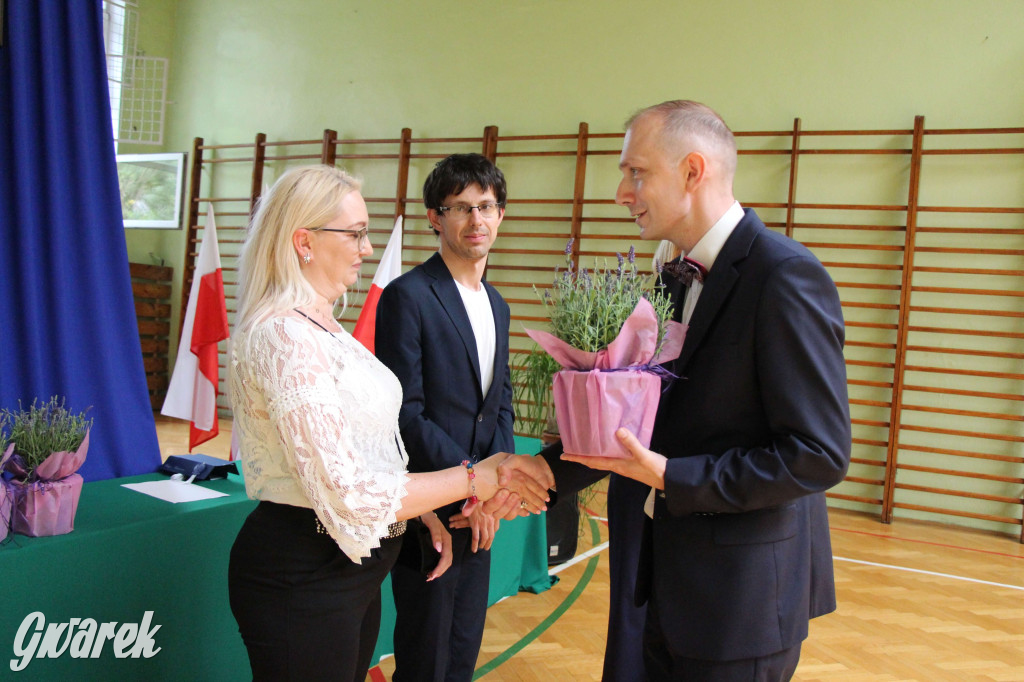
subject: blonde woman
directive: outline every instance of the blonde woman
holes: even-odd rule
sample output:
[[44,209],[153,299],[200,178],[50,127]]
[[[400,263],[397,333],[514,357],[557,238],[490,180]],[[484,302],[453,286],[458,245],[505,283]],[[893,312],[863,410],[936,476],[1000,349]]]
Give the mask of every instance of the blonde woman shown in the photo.
[[358,279],[361,264],[373,251],[367,234],[368,216],[357,179],[332,166],[312,166],[288,170],[262,198],[240,255],[237,321],[229,351],[229,385],[247,490],[260,503],[246,520],[232,548],[229,569],[230,600],[256,680],[365,680],[380,624],[380,586],[396,558],[408,519],[421,519],[443,557],[428,578],[438,577],[451,564],[450,535],[430,510],[461,499],[486,500],[498,491],[499,464],[509,459],[501,471],[532,509],[545,509],[551,473],[528,458],[500,454],[433,473],[407,474],[407,456],[397,427],[402,390],[395,376],[335,321],[334,308]]

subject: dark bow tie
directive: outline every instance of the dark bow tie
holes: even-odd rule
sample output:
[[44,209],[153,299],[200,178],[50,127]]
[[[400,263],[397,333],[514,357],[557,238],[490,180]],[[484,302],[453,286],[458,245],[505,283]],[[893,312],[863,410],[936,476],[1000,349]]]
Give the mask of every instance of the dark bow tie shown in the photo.
[[671,261],[663,266],[663,272],[667,272],[672,275],[686,286],[689,287],[694,280],[703,283],[707,274],[707,270],[705,266],[697,261],[689,258],[683,257],[683,258]]

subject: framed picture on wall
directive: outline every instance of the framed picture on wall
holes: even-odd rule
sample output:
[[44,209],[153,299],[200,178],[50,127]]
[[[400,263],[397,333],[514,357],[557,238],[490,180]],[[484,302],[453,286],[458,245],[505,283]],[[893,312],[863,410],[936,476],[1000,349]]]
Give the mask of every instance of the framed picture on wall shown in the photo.
[[167,228],[176,229],[181,227],[186,153],[159,153],[155,154],[128,154],[116,155],[124,228]]

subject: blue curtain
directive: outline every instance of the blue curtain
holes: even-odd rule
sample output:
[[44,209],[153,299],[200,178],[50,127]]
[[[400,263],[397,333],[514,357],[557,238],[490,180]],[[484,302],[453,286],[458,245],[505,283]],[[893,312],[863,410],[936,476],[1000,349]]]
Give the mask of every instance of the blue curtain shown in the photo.
[[54,395],[64,396],[69,409],[84,410],[94,419],[87,459],[80,473],[89,481],[153,471],[161,462],[141,354],[121,214],[106,77],[100,0],[6,0],[5,36],[0,52],[0,407],[12,408]]

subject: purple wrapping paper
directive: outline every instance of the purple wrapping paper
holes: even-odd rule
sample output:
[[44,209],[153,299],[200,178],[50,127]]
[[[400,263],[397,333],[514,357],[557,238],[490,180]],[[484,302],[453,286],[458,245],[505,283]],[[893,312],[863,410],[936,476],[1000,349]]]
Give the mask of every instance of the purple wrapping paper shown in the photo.
[[[13,496],[9,489],[7,481],[0,476],[0,542],[5,539],[9,531],[11,524]],[[13,452],[14,445],[12,442],[0,457],[0,473],[3,472],[4,466]]]
[[76,472],[85,460],[89,443],[89,433],[75,452],[64,451],[52,453],[27,478],[19,456],[15,456],[5,463],[6,470],[22,478],[14,478],[7,485],[8,497],[12,498],[11,531],[34,537],[66,534],[74,530],[74,520],[84,480]]
[[557,421],[564,451],[571,454],[624,458],[630,455],[614,435],[619,427],[630,429],[645,447],[649,447],[661,389],[661,377],[650,371],[650,367],[675,359],[682,350],[686,327],[676,322],[668,322],[661,352],[657,354],[658,325],[653,306],[642,297],[617,336],[605,350],[589,352],[575,348],[547,332],[527,330],[528,335],[565,368],[554,375],[553,394]]
[[4,540],[8,534],[11,523],[12,507],[12,496],[9,492],[7,480],[0,479],[0,543]]
[[56,481],[38,481],[23,483],[12,481],[10,487],[14,493],[12,528],[13,532],[34,537],[52,536],[70,533],[74,528],[74,520],[83,484],[83,478],[77,474],[71,475]]
[[660,400],[661,378],[648,372],[627,370],[622,372],[561,370],[554,376],[553,393],[558,426],[565,453],[624,458],[630,455],[614,435],[619,427],[630,429],[645,447],[649,446],[658,405]]

